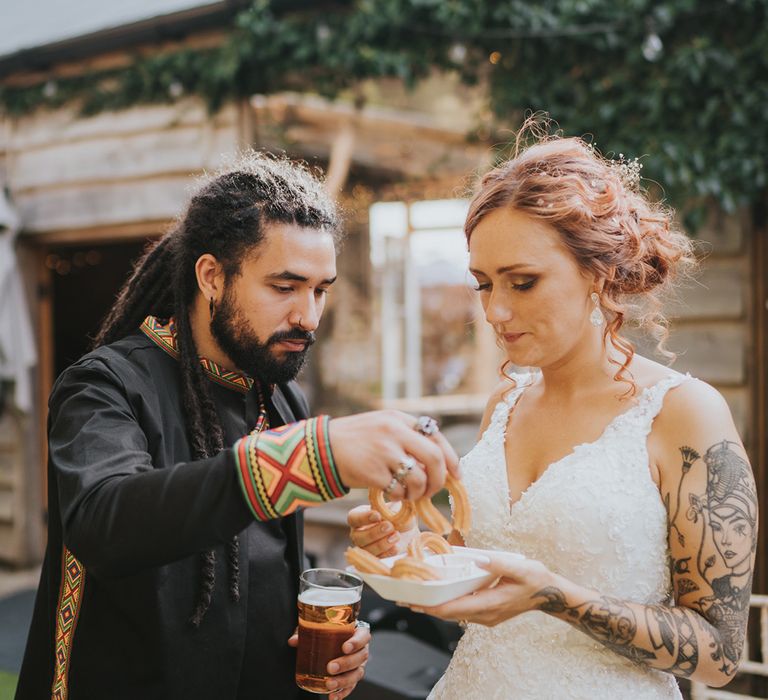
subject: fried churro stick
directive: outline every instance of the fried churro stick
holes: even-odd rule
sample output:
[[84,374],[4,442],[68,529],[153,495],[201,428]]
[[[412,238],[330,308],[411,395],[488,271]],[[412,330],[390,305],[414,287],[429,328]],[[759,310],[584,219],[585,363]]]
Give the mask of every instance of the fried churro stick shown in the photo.
[[432,532],[422,532],[410,542],[407,548],[407,552],[409,556],[420,561],[424,559],[424,548],[436,554],[449,554],[453,551],[451,546],[443,537]]
[[461,481],[448,474],[446,478],[446,487],[453,500],[453,525],[446,519],[428,498],[422,498],[416,501],[416,510],[427,527],[434,532],[447,535],[452,528],[464,533],[469,529],[471,521],[470,508],[467,492]]
[[394,562],[391,572],[393,577],[409,580],[423,581],[436,580],[439,578],[438,572],[432,567],[419,560],[406,556]]
[[417,513],[426,526],[435,533],[440,533],[445,535],[449,534],[451,530],[451,526],[449,522],[435,506],[429,498],[424,497],[418,500],[415,505]]
[[384,495],[382,489],[370,488],[368,493],[371,506],[374,510],[378,511],[384,519],[390,522],[400,532],[407,530],[412,518],[414,514],[414,505],[411,501],[405,500],[400,501],[401,507],[399,511],[393,512],[384,500]]
[[471,525],[471,509],[467,492],[463,482],[449,474],[446,479],[446,485],[453,502],[453,510],[452,525],[454,529],[463,534],[469,530]]
[[366,550],[359,547],[350,547],[345,551],[345,556],[349,564],[355,567],[359,572],[375,574],[387,576],[391,575],[390,568],[374,555]]

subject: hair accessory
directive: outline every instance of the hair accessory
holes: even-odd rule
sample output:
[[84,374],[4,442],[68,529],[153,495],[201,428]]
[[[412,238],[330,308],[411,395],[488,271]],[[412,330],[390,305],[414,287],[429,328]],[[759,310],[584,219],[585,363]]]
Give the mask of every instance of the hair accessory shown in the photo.
[[594,304],[594,308],[591,313],[589,318],[592,325],[596,327],[599,327],[603,325],[605,321],[605,317],[600,308],[600,300],[598,294],[595,292],[591,292],[590,298]]
[[635,191],[639,190],[641,173],[643,165],[636,156],[634,159],[625,159],[624,155],[620,152],[618,160],[614,159],[610,159],[610,166],[617,171],[622,182],[626,188]]
[[[623,185],[628,189],[634,191],[638,191],[640,186],[641,172],[643,165],[637,157],[631,159],[625,158],[624,153],[619,153],[618,158],[612,158],[605,161],[609,168],[617,173]],[[596,148],[597,142],[585,142],[584,145],[586,149],[593,157],[601,158]],[[590,184],[594,187],[594,180]]]

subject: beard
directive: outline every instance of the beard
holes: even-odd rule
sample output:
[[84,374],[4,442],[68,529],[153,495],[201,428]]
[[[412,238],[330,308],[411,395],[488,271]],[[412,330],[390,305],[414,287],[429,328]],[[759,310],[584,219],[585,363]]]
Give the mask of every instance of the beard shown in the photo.
[[[221,348],[240,370],[266,384],[280,384],[295,379],[305,362],[310,346],[314,343],[316,338],[313,332],[297,328],[287,331],[277,331],[263,343],[251,328],[243,313],[236,305],[229,290],[225,290],[223,299],[216,309],[210,324],[211,333]],[[271,347],[284,340],[302,341],[306,343],[305,349],[301,351],[286,352],[283,359],[276,357]]]

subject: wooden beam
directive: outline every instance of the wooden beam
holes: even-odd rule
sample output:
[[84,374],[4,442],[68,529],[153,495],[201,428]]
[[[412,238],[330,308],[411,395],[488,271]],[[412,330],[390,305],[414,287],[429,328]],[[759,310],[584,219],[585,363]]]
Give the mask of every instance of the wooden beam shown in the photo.
[[40,466],[39,464],[41,491],[40,495],[42,510],[47,512],[47,434],[48,400],[54,380],[54,344],[52,290],[52,271],[44,264],[48,250],[43,245],[37,252],[36,260],[37,276],[37,315],[38,321],[37,336],[39,349],[37,374],[38,378],[38,423]]
[[173,223],[172,219],[155,220],[139,221],[126,224],[59,230],[25,236],[25,242],[42,246],[57,245],[77,245],[82,244],[127,241],[162,235]]
[[758,547],[758,552],[753,592],[764,594],[768,593],[768,556],[766,556],[765,538],[768,533],[768,508],[764,500],[768,492],[768,200],[760,207],[756,207],[754,227],[752,234],[752,268],[754,316],[753,363],[754,378],[753,387],[753,406],[752,455],[759,500],[761,499],[759,530],[763,545]]

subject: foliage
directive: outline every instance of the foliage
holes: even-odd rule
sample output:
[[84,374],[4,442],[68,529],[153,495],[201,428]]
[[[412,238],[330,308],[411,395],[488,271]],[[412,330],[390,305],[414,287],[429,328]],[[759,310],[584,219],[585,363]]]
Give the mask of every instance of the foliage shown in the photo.
[[11,700],[14,696],[18,680],[18,677],[14,674],[0,670],[0,700]]
[[594,133],[600,151],[642,156],[645,176],[662,182],[670,198],[680,203],[715,198],[728,210],[765,198],[768,177],[768,0],[555,0],[533,3],[523,0],[348,0],[336,5],[305,3],[302,10],[284,11],[285,0],[258,0],[237,16],[227,41],[218,48],[204,51],[187,50],[140,59],[124,69],[70,78],[24,88],[0,87],[0,108],[12,116],[78,99],[85,114],[150,102],[170,102],[184,94],[201,94],[213,111],[229,98],[287,90],[310,90],[330,97],[366,78],[396,77],[411,85],[435,69],[457,71],[467,83],[486,81],[496,124],[516,125],[526,110],[543,110],[551,114],[566,134]]

